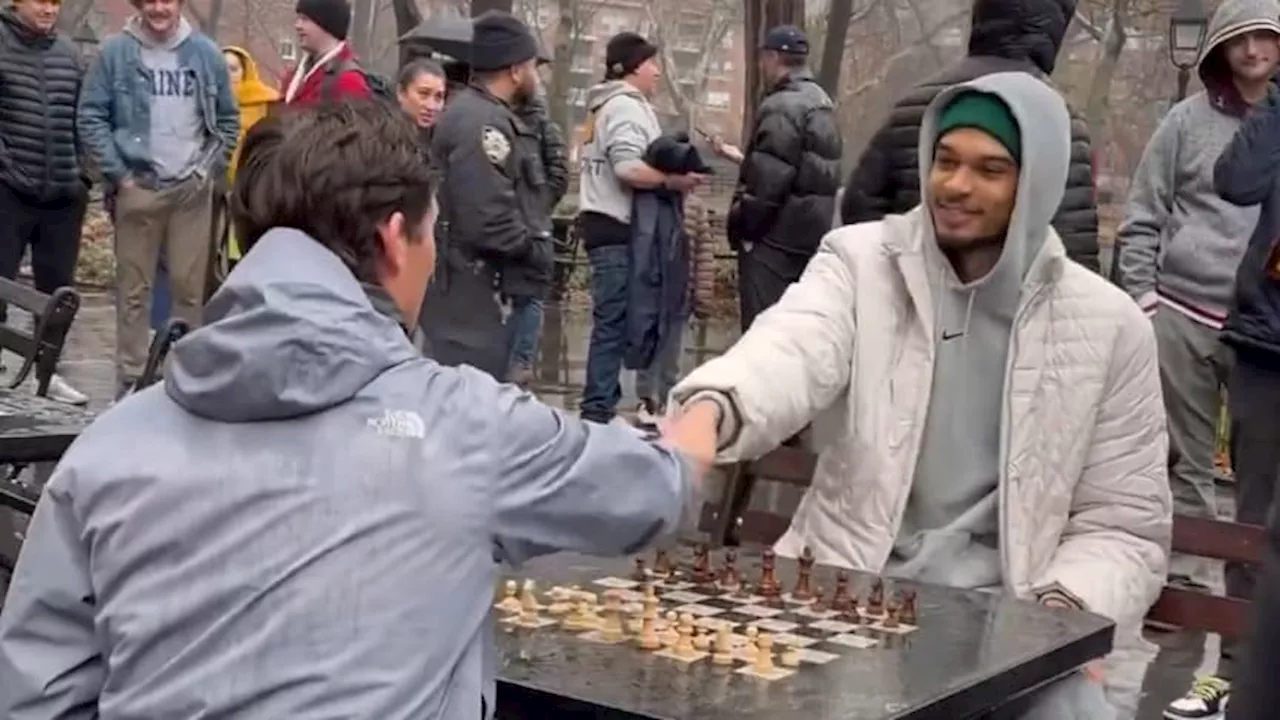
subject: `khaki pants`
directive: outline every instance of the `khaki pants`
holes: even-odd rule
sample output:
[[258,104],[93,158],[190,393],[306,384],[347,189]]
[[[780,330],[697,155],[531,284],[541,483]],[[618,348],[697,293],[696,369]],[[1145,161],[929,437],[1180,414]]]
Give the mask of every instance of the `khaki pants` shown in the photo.
[[178,185],[157,191],[136,187],[121,187],[117,193],[115,208],[115,250],[117,266],[117,371],[121,381],[132,381],[141,374],[149,351],[150,305],[157,264],[162,248],[166,253],[171,285],[171,316],[183,319],[194,328],[199,325],[212,240],[211,233],[214,183],[194,178]]

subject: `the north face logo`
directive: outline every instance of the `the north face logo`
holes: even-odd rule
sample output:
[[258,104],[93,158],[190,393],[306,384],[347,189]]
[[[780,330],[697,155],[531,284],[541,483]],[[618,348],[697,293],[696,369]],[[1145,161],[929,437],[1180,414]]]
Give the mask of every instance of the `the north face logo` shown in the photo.
[[391,437],[421,439],[425,438],[425,425],[423,419],[417,412],[408,410],[392,410],[388,409],[379,417],[367,419],[367,425],[380,435]]

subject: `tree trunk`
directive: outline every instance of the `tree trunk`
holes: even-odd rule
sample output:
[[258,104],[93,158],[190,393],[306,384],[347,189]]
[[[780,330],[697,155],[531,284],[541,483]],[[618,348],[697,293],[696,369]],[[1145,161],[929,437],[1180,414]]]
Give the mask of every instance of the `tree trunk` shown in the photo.
[[576,6],[579,0],[558,0],[557,21],[554,34],[551,70],[547,101],[551,118],[560,128],[568,143],[573,146],[575,139],[572,123],[573,115],[569,97],[571,69],[575,47]]
[[829,11],[826,20],[826,28],[818,80],[832,98],[838,98],[845,45],[853,10],[853,0],[830,0]]
[[[396,36],[397,40],[421,24],[423,17],[421,11],[414,0],[392,0],[392,7],[395,19]],[[413,54],[410,48],[400,45],[399,52],[400,66],[404,66],[411,58]]]
[[352,49],[358,58],[366,61],[372,57],[372,51],[371,47],[373,22],[376,0],[356,0],[354,4],[353,13],[349,35],[349,42]]
[[71,37],[75,36],[87,19],[93,7],[93,0],[70,0],[62,5],[59,16],[57,26],[58,30]]
[[511,13],[513,12],[513,0],[471,0],[471,16],[476,17],[490,10],[496,10]]
[[1089,86],[1085,110],[1085,116],[1088,126],[1091,140],[1100,143],[1104,135],[1109,105],[1109,94],[1114,76],[1127,39],[1127,33],[1124,26],[1128,0],[1114,0],[1113,8],[1102,43],[1101,51],[1097,64],[1094,68]]
[[754,127],[754,113],[763,96],[763,90],[757,62],[759,45],[768,29],[781,25],[792,25],[803,28],[805,15],[805,0],[745,0],[744,17],[746,52],[746,80],[744,97],[742,143],[746,144]]

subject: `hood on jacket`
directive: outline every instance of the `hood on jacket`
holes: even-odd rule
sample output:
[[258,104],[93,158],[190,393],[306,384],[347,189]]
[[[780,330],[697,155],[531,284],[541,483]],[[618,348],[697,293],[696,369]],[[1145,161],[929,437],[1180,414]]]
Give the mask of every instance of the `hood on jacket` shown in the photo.
[[646,98],[640,90],[624,80],[612,80],[600,83],[590,88],[587,93],[586,103],[588,112],[595,112],[608,101],[618,96],[625,95],[631,95],[639,100],[647,102]]
[[1197,72],[1214,107],[1233,116],[1243,117],[1248,109],[1248,104],[1240,94],[1234,83],[1231,70],[1223,51],[1226,43],[1233,38],[1257,30],[1271,30],[1280,36],[1280,4],[1273,0],[1224,0],[1212,16],[1206,28],[1205,40],[1197,64]]
[[174,345],[164,383],[168,397],[189,412],[215,421],[235,423],[287,419],[321,411],[344,403],[389,368],[418,356],[410,341],[393,316],[376,309],[368,294],[337,256],[300,231],[281,228],[267,232],[237,266],[206,306],[204,324]]
[[0,22],[11,31],[16,40],[29,47],[43,49],[51,47],[57,38],[56,32],[41,32],[27,25],[10,6],[0,9]]
[[1046,74],[1053,72],[1057,56],[1076,7],[1076,0],[1041,0],[1035,3],[1024,0],[974,0],[968,51],[969,56],[991,56],[1017,60],[1030,60]]
[[162,41],[156,39],[145,29],[141,15],[133,15],[125,25],[124,32],[138,40],[144,47],[159,50],[175,50],[192,35],[193,29],[188,20],[184,17],[179,18],[178,26],[170,37]]
[[1058,92],[1044,82],[1026,73],[1007,72],[988,75],[943,90],[927,108],[922,123],[919,148],[921,186],[926,197],[923,206],[925,216],[926,252],[937,248],[928,198],[928,179],[934,154],[939,116],[955,96],[966,91],[979,91],[996,95],[1008,106],[1020,128],[1022,147],[1017,194],[1002,253],[993,271],[974,285],[983,295],[994,294],[1007,301],[1010,294],[1016,297],[1034,260],[1044,245],[1050,231],[1051,221],[1062,201],[1070,162],[1070,115],[1066,103]]
[[279,100],[279,92],[265,83],[262,79],[256,62],[246,49],[236,46],[224,46],[222,52],[236,55],[239,59],[244,70],[242,80],[233,87],[240,106],[275,102]]

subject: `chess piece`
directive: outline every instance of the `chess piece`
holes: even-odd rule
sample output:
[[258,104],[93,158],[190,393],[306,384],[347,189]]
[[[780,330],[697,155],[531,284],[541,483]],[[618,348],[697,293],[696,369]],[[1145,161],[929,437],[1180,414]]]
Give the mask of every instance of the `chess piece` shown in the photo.
[[633,562],[635,567],[631,579],[638,582],[644,582],[648,580],[648,573],[644,558],[638,555]]
[[696,650],[705,652],[710,649],[712,641],[710,631],[706,628],[698,628],[697,633],[693,640],[693,645]]
[[870,615],[879,615],[883,613],[884,609],[884,581],[878,578],[873,583],[868,600],[867,610]]
[[773,655],[772,646],[773,640],[771,635],[767,633],[760,633],[755,640],[756,651],[753,665],[753,669],[760,674],[770,674],[774,669]]
[[517,624],[527,627],[535,627],[538,623],[538,619],[536,606],[531,607],[527,605],[522,605],[517,620]]
[[678,622],[678,617],[677,613],[673,611],[669,611],[666,615],[666,627],[661,636],[661,642],[664,647],[672,647],[679,641]]
[[903,592],[902,607],[900,619],[903,624],[914,626],[918,624],[917,605],[917,593],[913,590],[908,590]]
[[656,551],[656,556],[652,572],[656,576],[662,578],[668,577],[672,574],[673,570],[670,559],[666,550],[660,549]]
[[617,593],[611,592],[605,595],[605,608],[601,634],[602,638],[608,642],[618,642],[625,638],[621,615],[621,598]]
[[809,608],[812,612],[819,613],[823,613],[828,610],[828,606],[826,602],[822,588],[816,588],[812,594],[812,602]]
[[531,579],[525,581],[522,592],[520,601],[522,610],[527,612],[531,611],[536,614],[539,607],[536,595],[536,589],[535,582]]
[[710,548],[705,544],[700,544],[695,552],[692,568],[692,578],[695,583],[702,584],[708,583],[714,580],[714,574],[711,569],[710,556]]
[[832,610],[843,613],[847,613],[851,608],[851,596],[849,592],[849,586],[850,576],[848,571],[841,570],[837,572],[834,592],[830,606]]
[[651,650],[659,649],[662,645],[662,641],[657,631],[656,626],[658,615],[658,598],[654,597],[646,597],[644,601],[644,609],[642,615],[642,625],[638,644],[642,649]]
[[811,579],[813,568],[816,560],[810,547],[805,546],[798,561],[797,582],[791,594],[792,598],[797,601],[807,601],[812,598]]
[[733,664],[731,628],[727,625],[721,625],[717,630],[714,645],[714,652],[712,658],[713,663],[719,665],[728,665]]
[[895,603],[890,603],[886,609],[886,612],[881,624],[884,629],[897,629],[899,626],[899,608]]
[[776,555],[771,549],[767,549],[762,552],[761,559],[761,575],[757,593],[768,600],[778,597],[780,593],[780,588],[775,576],[775,569]]
[[797,647],[788,645],[784,649],[779,658],[781,664],[785,667],[794,668],[799,666],[801,661],[800,651]]
[[752,653],[752,658],[754,659],[758,647],[756,642],[760,632],[758,627],[754,626],[750,626],[746,629],[745,633],[747,640],[747,646]]
[[504,592],[504,597],[498,606],[500,610],[512,614],[517,613],[522,609],[522,604],[517,595],[519,591],[519,584],[514,580],[509,580],[505,583]]
[[679,656],[687,658],[695,655],[697,652],[693,644],[693,638],[694,630],[693,619],[691,615],[686,614],[680,617],[677,630],[678,638],[674,648],[674,653]]
[[720,578],[719,583],[722,588],[730,590],[735,590],[740,588],[742,584],[740,575],[736,566],[737,560],[737,551],[731,548],[725,551],[724,562],[724,566]]

